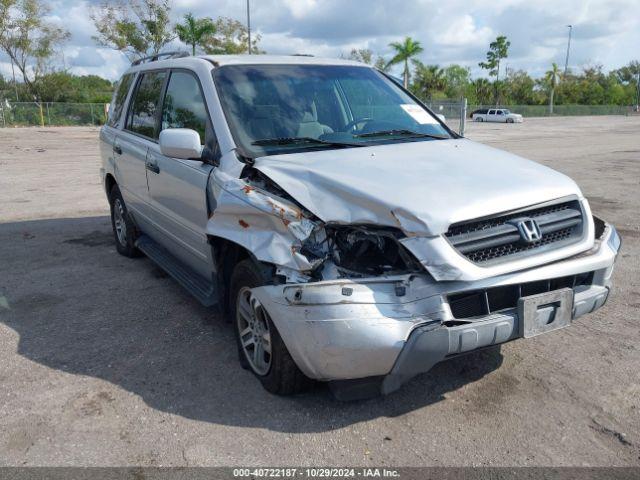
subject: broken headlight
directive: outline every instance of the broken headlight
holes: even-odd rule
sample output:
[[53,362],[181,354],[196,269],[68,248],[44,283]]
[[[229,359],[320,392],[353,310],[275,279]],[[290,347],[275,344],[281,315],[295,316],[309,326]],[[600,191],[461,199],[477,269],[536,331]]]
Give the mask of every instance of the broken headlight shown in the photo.
[[421,266],[399,241],[402,237],[402,233],[394,229],[385,229],[363,226],[327,226],[326,231],[330,255],[337,267],[360,274],[379,275],[384,274],[413,272],[421,271]]

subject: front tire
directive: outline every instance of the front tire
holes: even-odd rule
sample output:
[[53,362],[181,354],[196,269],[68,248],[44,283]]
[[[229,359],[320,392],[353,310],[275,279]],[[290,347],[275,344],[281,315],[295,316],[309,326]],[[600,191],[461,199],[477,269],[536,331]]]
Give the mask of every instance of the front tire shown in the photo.
[[250,289],[266,284],[264,277],[251,259],[240,261],[235,268],[231,278],[230,299],[230,306],[240,362],[243,368],[251,371],[260,381],[266,390],[277,395],[292,395],[306,390],[312,383],[298,368],[288,351],[269,315]]
[[117,251],[122,255],[130,258],[139,257],[142,253],[135,247],[136,233],[135,226],[130,217],[118,186],[114,184],[109,196],[110,201],[111,219],[112,227]]

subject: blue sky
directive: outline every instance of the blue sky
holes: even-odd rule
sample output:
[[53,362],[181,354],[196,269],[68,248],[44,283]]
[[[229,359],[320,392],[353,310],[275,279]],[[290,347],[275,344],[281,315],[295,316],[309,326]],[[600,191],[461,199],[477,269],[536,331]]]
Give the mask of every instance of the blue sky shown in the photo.
[[[352,48],[368,48],[388,58],[391,54],[388,44],[408,35],[421,42],[425,50],[421,57],[424,62],[444,65],[458,63],[471,67],[474,75],[483,74],[476,65],[483,59],[490,41],[500,34],[507,35],[512,42],[507,64],[509,68],[524,69],[534,76],[540,76],[552,62],[564,65],[568,23],[574,25],[570,66],[577,67],[586,64],[603,64],[606,70],[621,66],[633,59],[640,59],[640,0],[416,0],[394,1],[382,0],[252,0],[252,28],[262,35],[261,47],[269,53],[279,54],[302,53],[334,57],[349,53]],[[59,61],[76,74],[96,74],[115,80],[129,64],[123,55],[112,50],[97,47],[91,38],[95,31],[89,17],[91,7],[99,2],[92,0],[51,0],[51,20],[70,30],[72,36]],[[172,16],[177,19],[189,10],[198,16],[227,16],[246,21],[245,0],[173,0]],[[0,54],[0,74],[10,74],[10,63]]]

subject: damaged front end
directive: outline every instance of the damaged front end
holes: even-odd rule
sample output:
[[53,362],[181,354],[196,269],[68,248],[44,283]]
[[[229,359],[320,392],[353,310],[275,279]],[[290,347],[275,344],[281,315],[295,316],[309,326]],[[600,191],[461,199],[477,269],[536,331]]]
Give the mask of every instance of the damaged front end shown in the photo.
[[274,265],[286,272],[298,272],[295,278],[299,279],[305,276],[305,272],[312,272],[321,263],[320,259],[306,256],[300,252],[304,242],[319,232],[319,224],[313,220],[311,215],[285,196],[284,192],[278,191],[276,186],[258,175],[247,178],[236,178],[227,174],[217,169],[211,176],[210,184],[212,215],[207,224],[207,235],[225,239],[243,247],[254,254],[257,260]]
[[325,224],[293,199],[283,190],[258,171],[249,169],[249,174],[242,178],[235,178],[221,171],[215,171],[211,177],[212,207],[213,214],[207,225],[207,234],[234,242],[251,252],[257,260],[276,266],[278,274],[284,276],[287,281],[315,281],[342,278],[360,278],[370,276],[415,273],[423,272],[423,268],[400,242],[404,236],[399,229],[360,225]]
[[[207,225],[207,234],[236,243],[252,253],[256,260],[274,268],[272,281],[252,289],[252,294],[268,313],[296,364],[308,377],[329,382],[339,398],[349,399],[394,391],[411,378],[447,358],[522,337],[518,298],[563,288],[573,290],[572,320],[603,306],[608,297],[614,261],[621,243],[614,228],[598,220],[589,222],[583,232],[590,237],[590,249],[563,259],[529,268],[466,279],[456,274],[444,280],[431,273],[429,265],[417,260],[415,242],[432,242],[443,237],[430,235],[419,237],[393,226],[324,221],[305,208],[263,173],[247,165],[240,179],[216,170],[211,177],[211,202],[213,214]],[[591,214],[586,205],[582,213]]]

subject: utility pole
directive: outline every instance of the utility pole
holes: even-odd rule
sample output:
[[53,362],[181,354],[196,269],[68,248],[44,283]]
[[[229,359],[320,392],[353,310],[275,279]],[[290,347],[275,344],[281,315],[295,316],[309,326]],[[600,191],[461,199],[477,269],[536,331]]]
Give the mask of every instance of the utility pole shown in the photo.
[[565,64],[564,72],[564,76],[566,77],[568,70],[568,66],[570,50],[572,33],[572,25],[566,25],[569,29],[568,41],[567,48]]
[[248,39],[248,54],[251,54],[251,33],[250,12],[250,0],[247,0],[247,19]]

